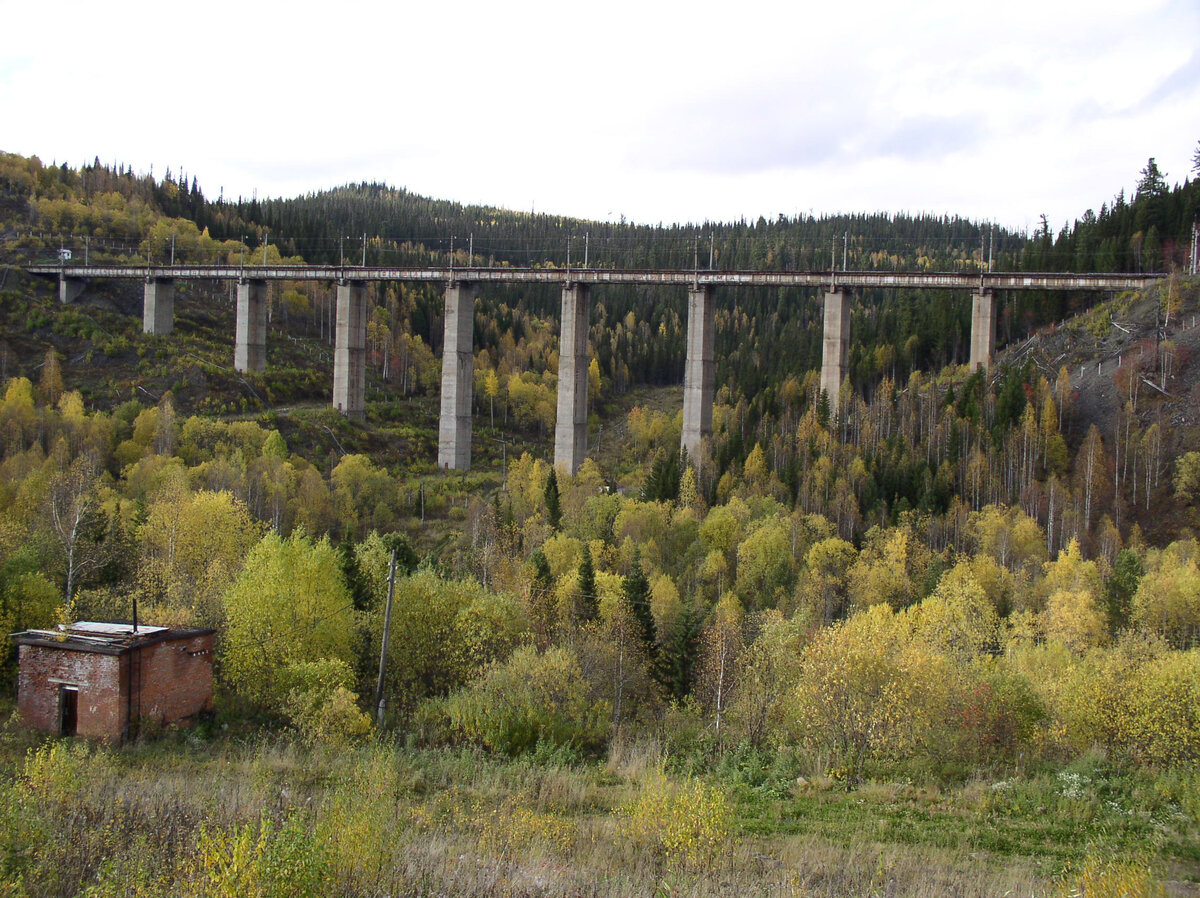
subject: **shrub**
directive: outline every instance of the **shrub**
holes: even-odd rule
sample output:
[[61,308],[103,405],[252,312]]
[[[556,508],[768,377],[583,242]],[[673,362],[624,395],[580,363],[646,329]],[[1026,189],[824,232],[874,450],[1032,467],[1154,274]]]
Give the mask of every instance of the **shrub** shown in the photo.
[[289,720],[305,740],[343,746],[361,742],[370,734],[372,726],[370,718],[358,707],[356,695],[353,691],[354,675],[349,665],[340,660],[328,659],[314,662],[294,664],[285,669],[283,676],[290,685],[285,702],[285,709]]
[[249,823],[226,830],[200,828],[196,858],[178,886],[181,894],[209,898],[314,898],[328,893],[323,887],[328,877],[329,866],[325,850],[294,813],[279,828],[266,816],[255,824]]
[[1044,707],[1027,680],[992,660],[983,660],[970,667],[968,680],[952,702],[952,720],[957,738],[955,753],[959,759],[978,762],[1014,756],[1028,745],[1046,714]]
[[538,847],[548,848],[561,855],[568,855],[575,844],[578,834],[578,825],[577,821],[561,814],[526,807],[513,798],[487,812],[479,808],[479,845],[498,854],[510,855],[514,852],[525,852]]
[[636,801],[625,810],[625,829],[630,838],[646,846],[664,859],[669,868],[706,867],[712,864],[718,851],[727,843],[732,827],[732,812],[724,792],[694,777],[672,782],[661,769],[652,773],[645,783]]
[[608,736],[610,710],[607,702],[596,702],[589,697],[576,655],[564,648],[554,648],[541,655],[530,645],[516,650],[507,661],[493,665],[473,684],[446,698],[444,707],[452,728],[466,738],[495,751],[513,755],[533,749],[540,741],[581,750],[598,748]]
[[800,655],[800,678],[789,708],[792,728],[803,743],[828,754],[852,775],[859,775],[868,761],[947,764],[978,763],[1009,757],[1028,745],[1046,712],[1026,678],[1009,670],[1006,665],[979,654],[997,638],[994,612],[978,588],[968,593],[938,588],[941,592],[898,614],[882,603],[818,633]]
[[1136,859],[1093,856],[1087,858],[1077,870],[1067,870],[1060,883],[1057,894],[1069,898],[1076,896],[1124,896],[1128,898],[1165,898],[1168,894],[1164,886],[1154,878],[1146,861]]
[[65,802],[87,787],[88,783],[103,773],[112,771],[112,758],[103,751],[91,751],[84,742],[50,742],[36,749],[30,749],[26,756],[21,783],[27,795],[43,803],[50,804]]
[[1180,652],[1168,650],[1161,641],[1130,634],[1112,649],[1094,649],[1056,676],[1057,686],[1047,691],[1047,703],[1057,721],[1051,735],[1066,748],[1081,752],[1096,743],[1138,762],[1161,766],[1195,762],[1200,756],[1200,651]]
[[1122,699],[1115,710],[1117,721],[1117,739],[1124,750],[1140,761],[1161,765],[1197,762],[1200,758],[1200,649],[1183,653],[1171,652],[1149,662],[1137,672],[1127,689],[1122,690]]
[[910,755],[915,747],[913,740],[928,732],[932,720],[942,718],[939,693],[950,671],[948,663],[923,647],[912,645],[906,617],[894,614],[886,604],[878,604],[820,632],[802,653],[800,682],[794,696],[792,720],[801,740],[818,749],[828,751],[857,774],[868,758]]
[[[428,569],[396,581],[389,647],[387,695],[390,708],[405,714],[426,697],[443,697],[477,677],[487,663],[506,657],[520,638],[525,626],[518,601],[510,595],[486,590],[476,582],[444,579]],[[371,615],[371,642],[377,646],[382,635],[382,612]],[[377,569],[372,575],[382,584],[383,571]]]
[[393,847],[403,836],[406,821],[397,811],[401,793],[400,774],[394,750],[377,742],[352,754],[338,768],[315,815],[317,837],[326,850],[332,874],[347,885],[346,894],[357,894],[349,884],[360,882],[364,890],[379,882],[392,858]]

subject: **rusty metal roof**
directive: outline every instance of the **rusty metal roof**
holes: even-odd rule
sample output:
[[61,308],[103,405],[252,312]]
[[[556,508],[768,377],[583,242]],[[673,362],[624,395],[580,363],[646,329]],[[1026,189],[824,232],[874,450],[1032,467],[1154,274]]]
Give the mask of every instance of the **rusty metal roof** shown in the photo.
[[68,631],[85,635],[92,635],[126,637],[133,635],[142,636],[150,636],[167,631],[168,627],[138,625],[136,631],[133,624],[106,622],[79,621],[66,628]]
[[139,625],[135,631],[132,624],[115,622],[93,622],[83,621],[66,626],[60,625],[53,630],[36,629],[10,634],[18,645],[35,645],[72,651],[90,652],[101,654],[122,654],[136,646],[168,640],[187,638],[214,633],[212,629],[195,628],[173,629],[167,627]]

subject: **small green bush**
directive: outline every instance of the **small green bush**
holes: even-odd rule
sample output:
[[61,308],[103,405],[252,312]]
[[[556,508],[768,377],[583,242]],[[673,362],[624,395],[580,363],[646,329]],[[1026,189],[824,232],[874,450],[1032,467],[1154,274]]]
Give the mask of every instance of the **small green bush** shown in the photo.
[[662,857],[670,869],[710,867],[719,851],[727,845],[732,828],[732,811],[724,792],[693,777],[680,781],[672,781],[660,770],[652,774],[643,785],[638,797],[625,811],[625,831],[634,842],[645,845]]
[[1076,896],[1126,896],[1130,898],[1164,898],[1169,894],[1163,884],[1154,877],[1149,864],[1145,859],[1113,857],[1092,855],[1076,868],[1068,870],[1061,879],[1057,894],[1069,898]]
[[309,742],[343,746],[360,743],[368,737],[372,728],[370,717],[358,707],[356,695],[353,691],[354,675],[350,665],[339,659],[323,659],[316,661],[290,665],[282,672],[289,685],[285,706],[287,716],[302,738]]
[[456,692],[445,700],[444,707],[452,728],[457,733],[494,751],[515,755],[533,749],[541,742],[579,750],[599,748],[608,736],[610,712],[607,702],[593,700],[588,694],[578,661],[573,653],[563,648],[552,648],[542,655],[529,645],[518,649],[507,661],[491,666],[475,683]]
[[258,896],[265,898],[313,898],[326,894],[329,869],[328,852],[314,837],[298,816],[293,814],[279,827],[265,815],[257,824],[247,823],[228,830],[212,829],[202,826],[199,833],[197,857],[191,870],[185,872],[177,884],[177,894],[227,898]]

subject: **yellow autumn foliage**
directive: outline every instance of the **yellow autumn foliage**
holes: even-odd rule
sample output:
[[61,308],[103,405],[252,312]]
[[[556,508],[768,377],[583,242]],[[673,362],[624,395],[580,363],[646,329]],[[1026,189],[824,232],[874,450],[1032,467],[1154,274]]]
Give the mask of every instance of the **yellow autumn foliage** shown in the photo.
[[694,777],[674,782],[660,769],[651,773],[643,784],[637,798],[624,812],[625,831],[632,840],[647,846],[662,857],[669,869],[710,867],[719,852],[726,843],[732,828],[733,813],[724,792]]

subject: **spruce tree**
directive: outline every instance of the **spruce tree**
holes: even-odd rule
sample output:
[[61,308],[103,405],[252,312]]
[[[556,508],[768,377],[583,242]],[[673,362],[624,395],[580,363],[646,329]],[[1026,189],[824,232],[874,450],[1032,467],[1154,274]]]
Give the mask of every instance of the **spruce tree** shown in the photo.
[[583,557],[578,570],[577,590],[573,606],[574,610],[573,619],[576,624],[585,624],[596,620],[598,616],[598,600],[594,567],[589,545],[584,544]]
[[623,596],[639,625],[640,635],[649,658],[653,659],[657,652],[657,639],[655,623],[651,609],[649,583],[640,563],[640,557],[635,554],[630,570],[623,580]]
[[1112,575],[1106,584],[1107,600],[1107,615],[1110,632],[1115,635],[1128,626],[1132,597],[1136,591],[1145,572],[1141,560],[1136,552],[1127,548],[1117,553]]
[[679,453],[660,451],[656,455],[642,492],[642,501],[673,501],[678,498],[682,471]]
[[556,628],[556,597],[554,591],[553,576],[547,557],[540,548],[531,553],[530,562],[534,568],[530,584],[529,607],[535,630],[539,638],[539,644],[545,647],[550,643]]
[[702,613],[697,610],[693,602],[688,600],[679,611],[667,635],[662,648],[653,666],[653,676],[668,691],[672,698],[679,699],[685,698],[690,691],[702,628]]
[[549,474],[544,490],[544,501],[546,508],[548,520],[552,529],[556,531],[560,528],[561,512],[559,492],[557,481],[556,469],[552,467]]

